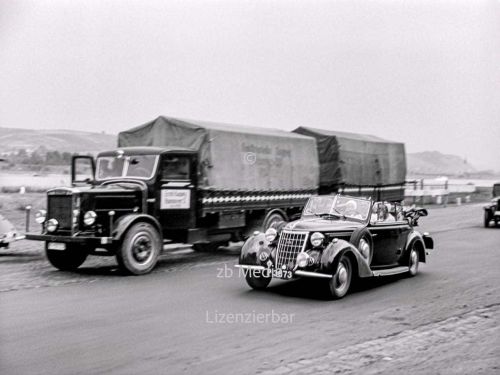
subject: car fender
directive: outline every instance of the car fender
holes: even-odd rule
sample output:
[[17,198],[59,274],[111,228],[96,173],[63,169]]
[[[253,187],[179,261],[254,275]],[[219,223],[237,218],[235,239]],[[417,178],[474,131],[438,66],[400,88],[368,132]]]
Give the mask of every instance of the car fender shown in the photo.
[[157,229],[163,244],[162,231],[160,224],[157,219],[149,215],[145,214],[129,214],[119,217],[113,225],[114,228],[112,234],[113,240],[121,240],[125,233],[131,226],[137,222],[142,221],[147,222],[153,225]]
[[420,262],[426,262],[426,242],[433,247],[433,241],[429,234],[426,239],[419,232],[414,230],[409,235],[407,239],[404,258],[407,259],[406,257],[409,253],[410,248],[416,243],[417,243],[419,251],[419,256]]
[[323,250],[320,261],[320,272],[330,274],[332,274],[336,269],[341,256],[345,254],[351,257],[351,261],[355,261],[354,267],[357,268],[357,275],[360,277],[367,277],[372,276],[372,272],[369,266],[368,261],[360,252],[357,248],[348,241],[337,239],[332,242]]
[[264,233],[260,233],[251,236],[247,239],[241,249],[240,253],[239,264],[246,265],[261,265],[258,255],[263,251],[267,251],[271,254],[271,250],[268,248],[269,242],[267,241]]

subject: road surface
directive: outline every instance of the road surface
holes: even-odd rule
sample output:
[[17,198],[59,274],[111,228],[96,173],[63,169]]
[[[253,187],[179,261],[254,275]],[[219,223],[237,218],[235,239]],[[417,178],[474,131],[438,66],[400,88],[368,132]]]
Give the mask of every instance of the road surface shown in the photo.
[[153,273],[139,277],[124,277],[117,273],[113,259],[89,259],[78,273],[64,273],[52,269],[41,256],[41,243],[19,242],[0,256],[0,374],[291,374],[304,373],[368,374],[407,373],[418,374],[500,374],[500,228],[481,228],[482,212],[479,204],[457,207],[431,209],[429,217],[421,219],[422,229],[433,233],[437,248],[416,278],[394,277],[367,281],[341,301],[329,301],[323,296],[324,284],[313,280],[274,281],[266,292],[251,291],[234,267],[236,257],[224,253],[211,255],[180,251],[173,256],[165,255]]

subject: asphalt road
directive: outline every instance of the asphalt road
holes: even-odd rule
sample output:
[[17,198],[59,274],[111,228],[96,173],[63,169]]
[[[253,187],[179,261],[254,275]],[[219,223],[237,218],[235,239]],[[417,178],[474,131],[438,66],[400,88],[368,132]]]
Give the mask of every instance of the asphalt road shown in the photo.
[[152,274],[139,277],[123,277],[116,272],[113,259],[88,260],[78,274],[53,271],[41,257],[41,244],[19,242],[0,259],[0,373],[5,374],[184,374],[239,374],[354,373],[373,374],[409,372],[413,374],[500,374],[500,228],[482,229],[482,212],[479,205],[431,209],[429,217],[421,219],[422,229],[433,233],[437,247],[416,278],[395,277],[369,280],[341,301],[329,301],[323,295],[323,284],[307,280],[287,282],[274,281],[266,292],[257,292],[249,289],[234,267],[236,257],[225,254],[211,255],[182,252],[170,257],[167,253]]

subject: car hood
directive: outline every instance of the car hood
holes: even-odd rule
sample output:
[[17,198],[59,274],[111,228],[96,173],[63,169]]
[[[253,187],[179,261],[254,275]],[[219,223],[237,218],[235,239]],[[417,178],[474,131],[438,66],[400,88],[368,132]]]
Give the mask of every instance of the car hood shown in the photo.
[[322,232],[349,231],[353,231],[358,228],[365,226],[366,224],[362,223],[344,220],[332,220],[320,218],[311,218],[307,219],[302,219],[291,222],[287,224],[284,228],[285,230],[302,231],[306,231],[310,232],[315,231]]

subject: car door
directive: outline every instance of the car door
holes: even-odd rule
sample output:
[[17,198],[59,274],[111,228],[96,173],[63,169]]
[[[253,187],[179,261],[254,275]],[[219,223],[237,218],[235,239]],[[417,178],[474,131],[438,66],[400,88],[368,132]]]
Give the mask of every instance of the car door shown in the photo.
[[[396,221],[385,221],[381,219],[376,220],[372,220],[370,224],[369,229],[372,234],[374,244],[373,257],[371,265],[374,266],[389,266],[396,265],[404,249],[405,244],[404,243],[410,229],[408,223]],[[384,203],[380,202],[374,205],[374,210],[381,210]]]

